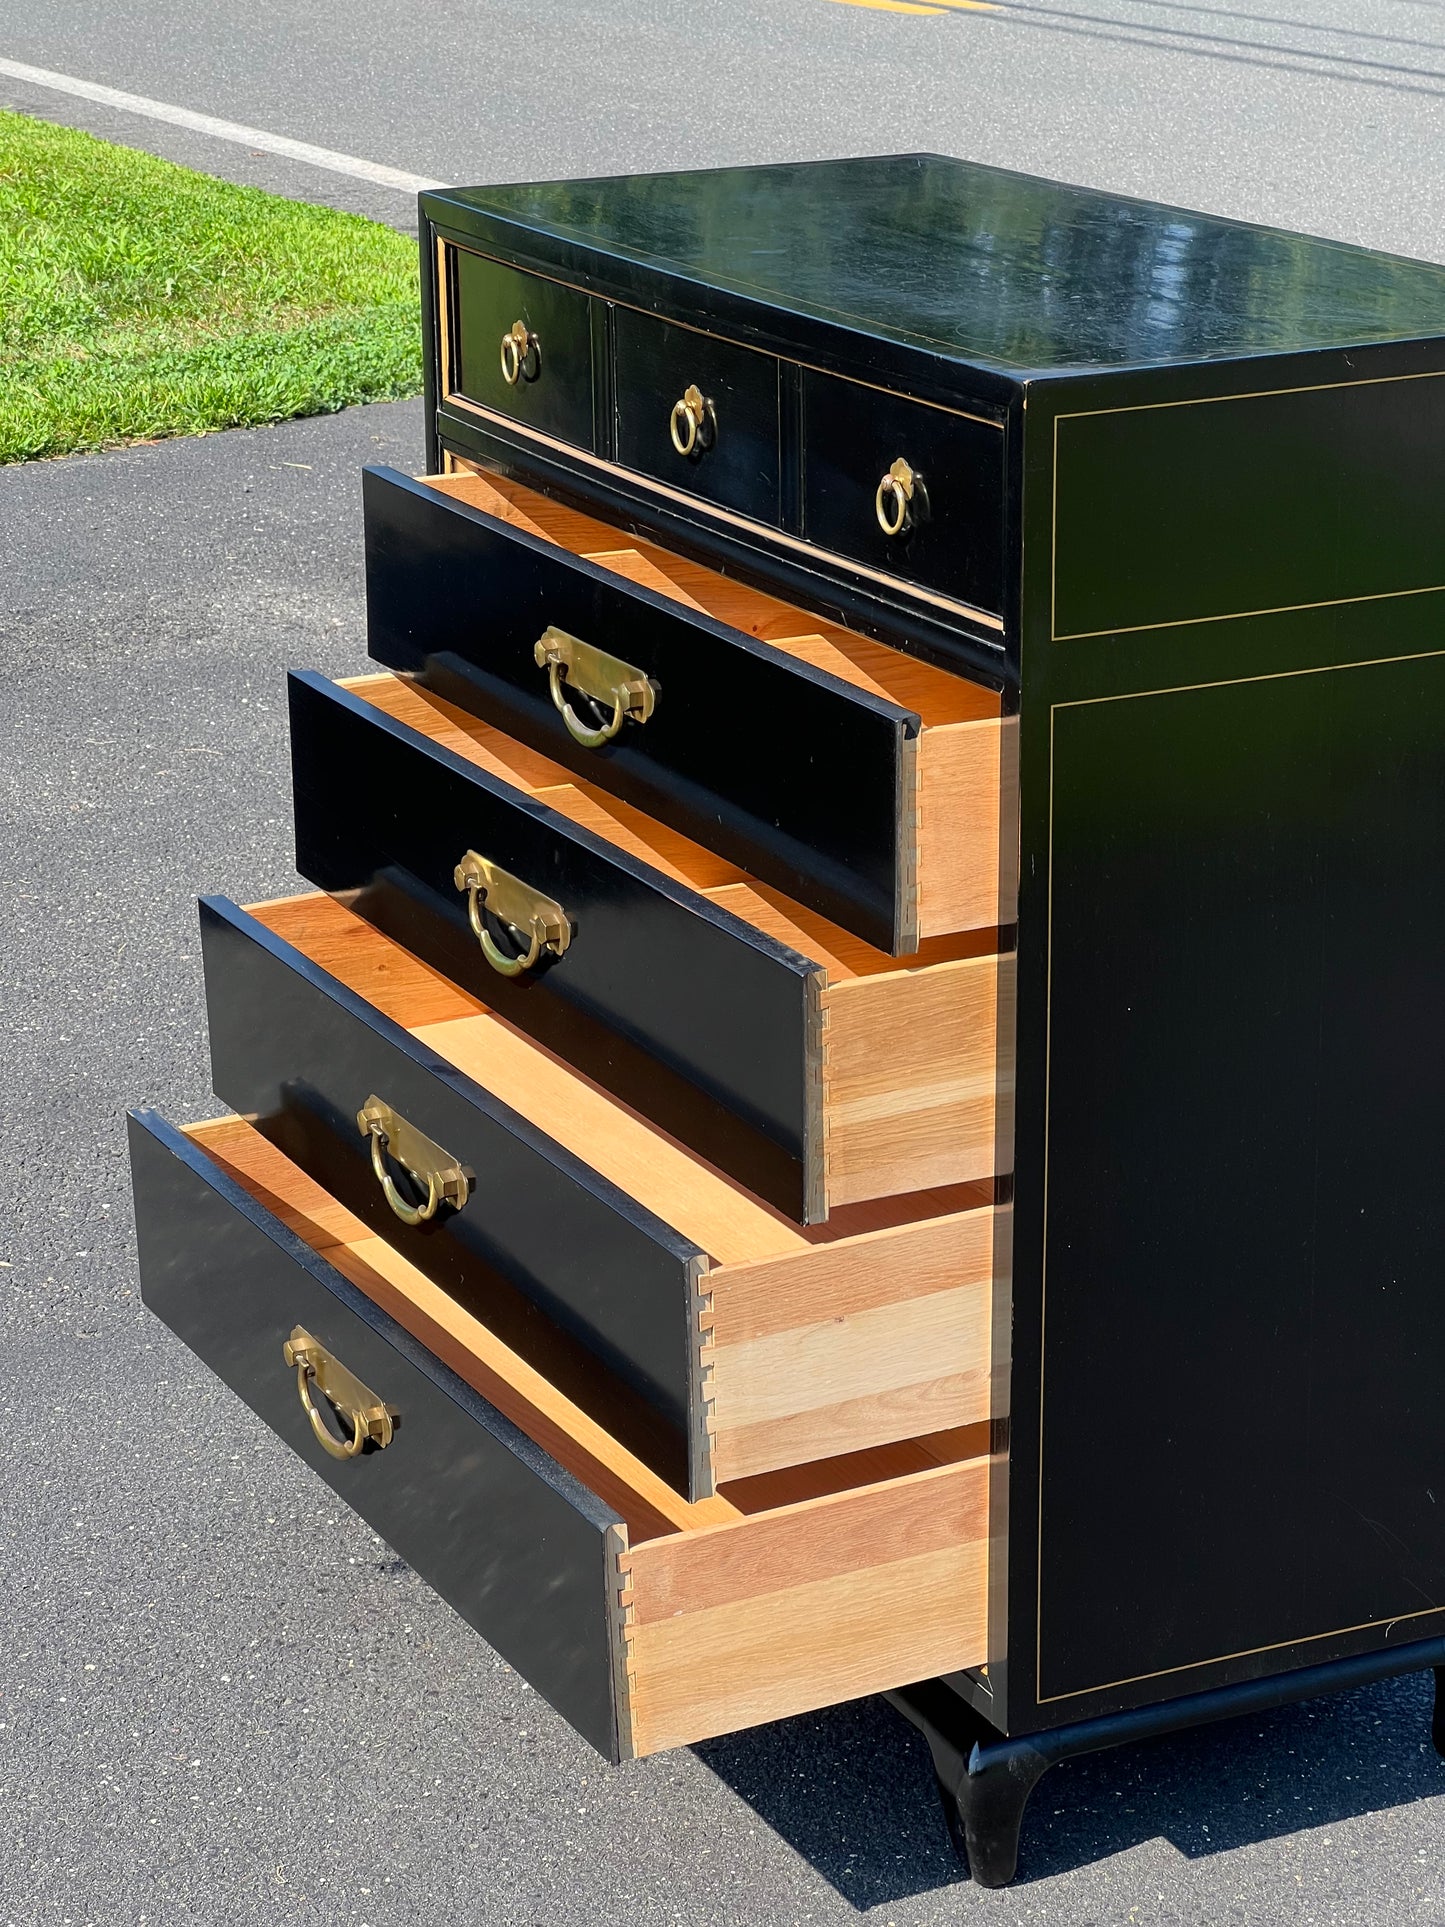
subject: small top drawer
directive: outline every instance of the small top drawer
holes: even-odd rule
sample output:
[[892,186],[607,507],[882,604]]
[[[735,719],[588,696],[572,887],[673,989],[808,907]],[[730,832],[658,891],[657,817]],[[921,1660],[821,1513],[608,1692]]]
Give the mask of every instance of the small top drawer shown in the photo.
[[1004,433],[1000,425],[812,370],[803,371],[803,533],[810,543],[924,589],[998,615],[1001,610],[1003,577]]
[[771,356],[621,306],[615,312],[614,381],[618,460],[625,466],[766,524],[776,524],[779,510],[779,443],[778,364]]
[[448,349],[444,356],[443,391],[496,410],[528,426],[589,450],[595,447],[593,398],[592,299],[585,293],[466,250],[452,248],[447,307]]

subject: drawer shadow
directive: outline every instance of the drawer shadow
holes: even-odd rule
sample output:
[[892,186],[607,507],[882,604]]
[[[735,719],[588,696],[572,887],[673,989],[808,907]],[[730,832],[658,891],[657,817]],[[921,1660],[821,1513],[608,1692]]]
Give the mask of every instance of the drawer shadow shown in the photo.
[[[1160,1839],[1190,1862],[1445,1795],[1445,1768],[1429,1744],[1432,1680],[1427,1672],[1066,1762],[1047,1772],[1026,1809],[1017,1885],[1053,1878]],[[926,1745],[882,1699],[872,1698],[698,1745],[695,1754],[860,1912],[961,1883],[968,1877],[948,1844]]]

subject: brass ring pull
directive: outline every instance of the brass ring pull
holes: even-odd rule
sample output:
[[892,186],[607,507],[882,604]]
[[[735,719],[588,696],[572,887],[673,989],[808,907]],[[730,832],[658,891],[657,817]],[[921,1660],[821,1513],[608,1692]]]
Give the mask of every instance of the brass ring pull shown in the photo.
[[579,720],[562,691],[562,666],[555,660],[549,663],[549,686],[552,702],[561,715],[569,733],[582,747],[596,748],[615,738],[621,728],[626,713],[621,703],[614,703],[611,720],[600,727],[590,727]]
[[[359,1457],[368,1442],[374,1442],[380,1450],[390,1443],[401,1417],[396,1409],[378,1398],[333,1357],[305,1328],[297,1325],[283,1345],[283,1357],[287,1366],[296,1369],[298,1396],[317,1441],[330,1456],[343,1460]],[[325,1422],[313,1396],[313,1385],[351,1427],[350,1439],[338,1437]]]
[[[481,894],[474,884],[469,890],[468,912],[470,925],[490,966],[503,976],[518,976],[533,968],[539,959],[543,945],[542,935],[534,923],[531,929],[528,947],[524,954],[509,956],[496,944],[481,918],[480,900]],[[520,937],[524,934],[514,923],[507,926]]]
[[695,384],[690,384],[683,397],[674,404],[670,419],[670,434],[672,443],[679,456],[688,457],[696,450],[710,411],[710,405]]
[[[490,966],[500,974],[514,978],[535,967],[545,949],[560,957],[571,941],[572,924],[560,905],[474,851],[468,851],[453,873],[456,889],[467,891],[469,923]],[[523,954],[509,955],[494,941],[483,918],[483,906],[527,946]]]
[[879,483],[875,498],[875,511],[880,528],[888,537],[895,537],[903,531],[909,521],[916,480],[914,472],[906,461],[899,457]]
[[523,321],[519,319],[502,335],[500,349],[501,373],[508,386],[516,386],[536,345],[536,338],[528,329]]
[[389,1141],[387,1132],[379,1126],[374,1126],[370,1133],[371,1157],[372,1166],[390,1208],[402,1222],[412,1225],[431,1220],[442,1199],[435,1174],[426,1172],[428,1195],[425,1205],[411,1206],[402,1196],[385,1164],[385,1154]]
[[[534,658],[539,667],[547,668],[551,698],[572,738],[582,747],[595,748],[615,739],[628,715],[644,724],[653,712],[658,692],[649,678],[641,671],[552,626],[535,645]],[[572,709],[563,688],[572,687],[602,708],[612,708],[611,719],[598,727],[586,724]]]
[[[398,1219],[411,1227],[431,1220],[445,1200],[460,1209],[470,1193],[471,1177],[465,1168],[373,1094],[356,1117],[360,1134],[369,1138],[372,1168],[390,1209]],[[397,1186],[386,1163],[387,1151],[418,1184],[426,1184],[427,1196],[424,1204],[410,1205]]]

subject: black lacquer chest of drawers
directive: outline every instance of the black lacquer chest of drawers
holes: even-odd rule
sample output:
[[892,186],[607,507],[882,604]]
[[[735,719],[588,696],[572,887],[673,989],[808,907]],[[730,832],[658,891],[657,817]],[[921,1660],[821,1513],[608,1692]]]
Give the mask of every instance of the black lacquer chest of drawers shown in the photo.
[[201,911],[215,1090],[232,1114],[182,1133],[145,1113],[131,1127],[146,1301],[599,1747],[625,1757],[878,1690],[927,1732],[951,1816],[982,1880],[1008,1878],[1028,1787],[1061,1754],[1445,1658],[1445,1307],[1436,1071],[1445,1031],[1445,269],[927,156],[430,193],[421,197],[429,473],[364,475],[370,676],[290,679],[298,868],[318,894]]

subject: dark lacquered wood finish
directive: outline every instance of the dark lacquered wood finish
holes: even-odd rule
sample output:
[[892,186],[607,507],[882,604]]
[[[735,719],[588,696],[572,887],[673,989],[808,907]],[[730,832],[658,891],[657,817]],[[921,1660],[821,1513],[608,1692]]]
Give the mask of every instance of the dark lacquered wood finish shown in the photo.
[[[298,870],[521,1028],[794,1218],[806,1218],[810,1183],[816,1190],[821,1081],[815,1037],[818,966],[707,900],[321,677],[293,674],[289,687]],[[467,901],[454,882],[455,866],[473,848],[562,905],[573,927],[567,951],[519,977],[501,975],[487,963],[469,923]]]
[[[896,1677],[940,1674],[996,1727],[1021,1738],[1431,1638],[1445,1622],[1443,1207],[1437,1169],[1445,938],[1445,268],[925,155],[440,192],[421,200],[430,335],[429,468],[463,460],[1001,690],[1019,775],[992,843],[1018,862],[1016,967],[987,1085],[1013,1135],[1007,1229],[991,1255],[994,1414],[987,1663],[910,1642]],[[945,738],[908,847],[903,771],[923,771],[936,726],[577,559],[437,490],[376,473],[366,480],[372,651],[384,661],[894,954],[980,803],[964,731]],[[218,1085],[423,1266],[512,1313],[520,1346],[541,1306],[581,1359],[574,1397],[613,1395],[656,1465],[677,1467],[697,1424],[695,1248],[229,907],[213,909],[207,939]],[[472,395],[464,275],[540,274],[589,304],[569,427]],[[415,1238],[385,1220],[353,1110],[383,1084],[478,1173],[478,1202]],[[569,739],[531,653],[553,623],[641,667],[656,707],[597,752]],[[700,459],[680,481],[628,434],[664,435],[690,333],[711,339],[756,440],[746,473]],[[437,893],[375,819],[339,868],[371,903]],[[908,530],[877,528],[873,492],[898,457],[923,490]],[[819,1625],[862,1650],[860,1597],[832,1595]],[[944,1621],[984,1578],[977,1562],[931,1581]],[[745,396],[741,368],[776,368],[776,473],[769,465],[764,380]],[[587,1646],[586,1718],[607,1726],[599,1650]],[[864,1065],[856,1113],[871,1118],[896,1098]],[[888,1344],[912,1316],[900,1297],[866,1331]],[[765,1528],[789,1564],[798,1509],[788,1505]],[[176,1294],[205,1269],[183,1241],[171,1264]],[[803,1580],[767,1636],[797,1625]],[[703,1655],[725,1624],[708,1596]],[[502,265],[458,269],[458,248]],[[703,1347],[721,1387],[724,1343]]]
[[[1445,1523],[1429,1496],[1445,1439],[1433,1362],[1445,1349],[1439,1270],[1445,1239],[1434,1157],[1445,911],[1436,881],[1445,849],[1445,694],[1440,637],[1445,340],[1060,383],[1032,398],[1021,739],[1023,782],[1013,1327],[1008,1719],[1017,1727],[1057,1724],[1429,1636],[1445,1619]],[[1105,1495],[1097,1469],[1129,1464]]]
[[[614,313],[613,393],[616,424],[616,458],[622,465],[766,524],[779,520],[780,367],[776,359],[698,330],[681,328],[634,309],[619,306]],[[672,438],[675,405],[694,388],[702,398],[702,422],[693,421],[697,443],[684,456]],[[684,410],[677,416],[677,438],[686,447],[690,437]]]
[[[608,1540],[623,1523],[609,1508],[399,1326],[188,1138],[150,1111],[130,1117],[130,1155],[144,1303],[221,1379],[598,1749],[616,1759],[619,1749],[613,1634],[608,1609],[616,1556]],[[341,1462],[318,1445],[298,1398],[296,1374],[283,1360],[283,1343],[299,1323],[401,1416],[390,1445]],[[318,1574],[315,1549],[298,1543],[290,1550],[315,1585]],[[333,1576],[339,1599],[349,1586],[344,1565]]]
[[[853,454],[842,435],[819,466],[838,376],[878,392],[876,472],[897,456],[972,488],[968,463],[891,444],[905,407],[927,402],[1002,423],[998,587],[941,575],[979,554],[963,526],[907,591],[954,638],[955,660],[982,673],[981,626],[961,609],[970,596],[999,613],[1002,676],[1021,713],[1013,1262],[994,1328],[1009,1333],[1010,1443],[996,1470],[997,1563],[989,1671],[964,1688],[996,1725],[1024,1734],[1429,1636],[1445,1611],[1445,1554],[1435,1470],[1445,1450],[1445,1405],[1431,1391],[1442,1332],[1434,1055],[1445,922],[1437,899],[1445,767],[1439,628],[1445,585],[1445,268],[927,155],[631,179],[462,190],[428,199],[425,218],[459,237],[524,233],[535,258],[564,260],[600,297],[748,342],[801,368],[796,446],[784,445],[782,525],[771,540],[690,517],[726,566],[813,576],[820,605],[846,592],[829,556],[850,549],[880,634],[920,647],[901,589],[865,576],[864,536],[828,522]],[[540,486],[606,499],[674,542],[682,511],[616,473],[574,463],[567,481],[535,450]],[[436,443],[524,472],[526,441],[453,408],[438,392]]]
[[[453,342],[452,365],[456,392],[532,428],[584,448],[594,446],[593,303],[586,294],[545,277],[519,271],[465,250],[455,251],[446,307]],[[516,381],[506,380],[501,351],[502,337],[520,321],[530,339],[530,347],[518,351]]]
[[[812,598],[849,625],[983,676],[1017,679],[1019,640],[1018,576],[1003,561],[1019,540],[1024,389],[1030,384],[1100,371],[1240,362],[1437,335],[1445,275],[1431,264],[928,154],[458,189],[422,196],[425,274],[434,275],[436,241],[546,260],[608,302],[774,354],[806,385],[835,374],[887,391],[901,432],[911,397],[994,417],[1011,449],[1001,496],[954,541],[895,551],[875,574],[876,532],[862,526],[857,546],[828,547],[804,518],[801,482],[811,455],[807,430],[783,416],[780,532],[808,546],[766,540],[761,526],[692,518],[599,441],[596,465],[562,462],[454,400],[443,371],[429,424],[428,468],[439,469],[445,447],[566,489],[611,515],[634,513],[675,546],[700,536],[734,568],[794,599]],[[849,476],[849,448],[826,457],[841,478]],[[979,612],[1003,618],[993,630]]]
[[[889,391],[807,370],[802,373],[802,529],[818,548],[854,557],[880,571],[995,613],[1002,609],[1005,469],[1005,436],[996,422],[904,400]],[[891,524],[901,508],[903,528],[891,536],[880,523],[877,502],[880,481],[900,458],[912,473],[912,498],[904,506],[885,499],[884,512]]]
[[[204,899],[201,923],[214,1090],[305,1172],[523,1355],[544,1364],[548,1378],[679,1490],[691,1489],[689,1439],[698,1424],[696,1269],[703,1255],[685,1239],[246,912],[222,899]],[[396,1216],[378,1184],[357,1114],[374,1095],[472,1172],[471,1194],[460,1210],[445,1206],[429,1221],[410,1226]]]
[[[885,951],[916,949],[908,860],[910,826],[902,822],[906,759],[919,729],[918,716],[472,508],[387,469],[368,469],[364,477],[369,649],[374,658],[410,675],[704,844]],[[553,702],[534,647],[551,625],[618,656],[656,683],[656,708],[643,726],[629,721],[614,740],[596,751],[574,742]]]

